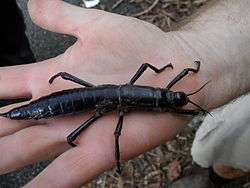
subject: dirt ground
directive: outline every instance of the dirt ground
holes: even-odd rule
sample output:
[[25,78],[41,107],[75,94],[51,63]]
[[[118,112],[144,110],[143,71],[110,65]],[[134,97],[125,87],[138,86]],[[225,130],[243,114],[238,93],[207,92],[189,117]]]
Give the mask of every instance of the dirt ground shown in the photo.
[[[90,183],[82,187],[85,188],[89,187],[93,188],[116,187],[120,188],[125,187],[164,187],[173,181],[174,179],[179,178],[192,167],[192,159],[190,154],[190,150],[196,129],[188,127],[181,134],[177,136],[175,140],[162,145],[130,161],[123,163],[124,167],[122,176],[117,175],[114,168],[112,171],[106,172]],[[176,28],[181,20],[186,19],[200,7],[208,1],[206,0],[102,0],[98,8],[107,11],[130,16],[136,17],[154,24],[166,32]],[[190,123],[191,127],[197,127],[202,121],[202,117],[198,117]]]

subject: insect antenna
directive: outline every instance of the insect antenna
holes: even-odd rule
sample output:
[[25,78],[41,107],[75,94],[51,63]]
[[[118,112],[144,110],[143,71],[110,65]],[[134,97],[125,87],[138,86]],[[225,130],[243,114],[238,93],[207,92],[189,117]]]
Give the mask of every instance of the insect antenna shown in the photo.
[[187,94],[187,96],[193,95],[197,93],[203,89],[207,84],[211,82],[211,80],[207,82],[203,85],[197,90],[191,93]]
[[192,101],[188,99],[188,102],[199,108],[203,113],[208,114],[212,117],[213,117],[211,113],[208,111],[204,109],[200,106]]

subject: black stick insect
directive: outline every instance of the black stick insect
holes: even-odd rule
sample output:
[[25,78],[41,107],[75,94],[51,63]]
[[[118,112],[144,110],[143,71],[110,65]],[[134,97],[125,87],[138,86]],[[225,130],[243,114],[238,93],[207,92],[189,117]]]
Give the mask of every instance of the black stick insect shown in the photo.
[[[197,68],[186,68],[169,83],[166,88],[157,88],[146,86],[133,85],[148,67],[156,73],[160,73],[168,67],[173,68],[172,64],[169,64],[159,69],[152,65],[146,63],[141,65],[141,66],[129,82],[129,83],[122,85],[104,85],[94,86],[94,85],[65,72],[61,72],[50,78],[49,83],[51,84],[58,77],[85,86],[85,88],[77,88],[60,91],[42,97],[25,105],[13,109],[0,115],[10,119],[22,120],[27,119],[33,119],[50,118],[59,115],[70,114],[80,112],[94,111],[94,115],[92,116],[70,134],[67,137],[67,141],[71,146],[75,147],[74,142],[81,132],[87,128],[106,113],[112,111],[118,111],[119,119],[114,133],[115,137],[115,156],[117,164],[117,172],[121,173],[119,138],[121,134],[123,123],[124,114],[131,111],[145,111],[170,112],[187,115],[196,115],[201,112],[208,113],[208,112],[190,100],[188,96],[192,95],[200,91],[206,84],[193,93],[187,94],[181,91],[174,92],[170,90],[173,86],[190,72],[197,73],[200,68],[200,62],[196,60]],[[198,110],[185,109],[179,108],[189,103],[193,104],[200,109]]]

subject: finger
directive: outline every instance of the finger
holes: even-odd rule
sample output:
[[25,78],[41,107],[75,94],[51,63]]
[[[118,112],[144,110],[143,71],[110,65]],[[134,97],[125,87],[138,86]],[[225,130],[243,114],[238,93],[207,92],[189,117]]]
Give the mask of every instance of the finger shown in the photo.
[[[5,173],[38,161],[48,159],[58,155],[70,147],[67,142],[67,135],[78,126],[79,126],[85,117],[81,115],[79,115],[72,118],[60,117],[58,118],[46,120],[39,125],[35,124],[38,121],[14,121],[14,125],[16,126],[20,125],[24,128],[14,134],[11,134],[0,139],[0,150],[5,151],[3,155],[1,153],[0,160],[0,174]],[[10,130],[13,131],[13,128]],[[23,122],[23,124],[20,123]]]
[[84,26],[89,27],[85,24],[91,23],[91,20],[94,20],[101,16],[104,12],[103,11],[93,10],[86,9],[75,6],[62,1],[63,0],[29,0],[28,5],[30,15],[34,22],[40,26],[48,30],[56,32],[68,34],[73,35],[77,37],[77,32],[79,28]]
[[[0,137],[4,137],[5,136],[10,135],[20,130],[30,126],[36,125],[40,125],[45,124],[44,120],[38,120],[40,121],[34,120],[14,120],[4,117],[0,117]],[[10,111],[11,110],[17,107],[20,107],[29,103],[31,102],[29,101],[26,102],[18,103],[6,106],[1,108],[0,112],[3,114]]]
[[[45,124],[45,121],[43,120],[38,120],[40,121],[34,120],[15,120],[4,117],[0,117],[0,137],[4,137],[5,136],[10,135],[20,130],[30,126],[36,125],[40,125]],[[28,104],[30,101],[26,102],[25,102],[14,104],[7,106],[1,108],[1,114],[5,114],[3,113],[8,112],[11,110],[17,107],[19,107]]]
[[49,88],[48,79],[49,79],[49,75],[53,74],[55,68],[56,70],[57,66],[57,62],[61,60],[59,55],[58,57],[52,58],[39,63],[23,65],[14,66],[6,67],[1,67],[0,70],[0,100],[3,99],[19,99],[23,98],[27,99],[31,99],[38,96],[37,93],[42,88]]
[[0,99],[4,99],[23,98],[31,98],[31,93],[28,86],[27,78],[29,74],[30,68],[30,66],[28,65],[20,65],[22,66],[2,67],[0,69]]
[[[13,134],[18,131],[27,127],[32,126],[37,124],[39,123],[32,121],[20,121],[10,120],[6,118],[2,117],[0,119],[0,138],[6,136]],[[44,124],[42,122],[38,124]]]
[[[13,134],[18,131],[24,129],[24,128],[36,125],[42,125],[46,123],[44,120],[14,120],[4,117],[0,117],[0,138],[6,136]],[[4,113],[10,111],[10,110],[21,106],[29,103],[30,101],[27,102],[14,104],[13,104],[9,106],[4,106],[6,107],[1,108],[1,113]]]
[[16,169],[38,161],[52,158],[58,155],[62,152],[66,150],[68,146],[64,137],[60,133],[60,128],[59,131],[52,130],[51,127],[43,126],[32,126],[19,131],[14,134],[4,137],[0,139],[0,147],[2,152],[0,158],[0,174],[6,173]]
[[[5,78],[5,82],[0,83],[0,91],[7,91],[3,96],[5,98],[18,98],[23,95],[27,96],[28,95],[32,95],[32,100],[26,101],[27,102],[18,103],[3,107],[0,109],[0,113],[4,113],[9,111],[14,108],[23,106],[31,102],[36,100],[42,96],[46,96],[58,90],[61,90],[61,85],[65,85],[64,89],[75,87],[72,83],[68,82],[62,82],[62,84],[56,84],[50,85],[48,81],[51,76],[56,72],[57,67],[55,62],[58,62],[58,58],[52,58],[54,59],[47,60],[43,62],[23,67],[21,66],[12,67],[7,69],[1,70],[0,68],[0,72],[2,72],[2,78]],[[4,117],[0,117],[0,137],[6,136],[14,133],[24,128],[35,125],[41,125],[45,123],[45,120],[11,120]],[[9,77],[10,74],[18,75],[18,77]],[[10,88],[7,83],[12,83]],[[16,73],[20,70],[20,74]],[[22,80],[23,83],[18,81]]]
[[[1,107],[0,113],[7,112],[12,109],[29,103],[32,99],[34,100],[38,98],[42,95],[46,95],[51,92],[52,88],[50,88],[48,83],[49,75],[51,75],[51,72],[54,72],[54,67],[56,67],[57,58],[52,58],[54,59],[47,60],[41,63],[25,65],[6,67],[0,67],[0,101],[5,101],[3,100],[9,99],[14,100],[23,98],[29,100],[25,102],[12,104],[7,106]],[[40,122],[30,121],[20,121],[10,120],[0,116],[0,137],[12,134],[17,131],[29,126],[36,124],[40,124]]]
[[[25,187],[43,187],[49,183],[51,187],[79,187],[84,183],[88,182],[99,174],[115,165],[114,144],[114,135],[115,123],[109,118],[112,117],[114,121],[114,116],[109,116],[102,119],[81,134],[80,143],[77,147],[70,150],[60,156],[39,175]],[[124,161],[135,156],[160,144],[173,137],[181,128],[180,124],[187,120],[180,118],[177,121],[175,117],[163,115],[147,115],[149,116],[135,114],[137,115],[132,115],[128,118],[125,118],[124,127],[120,141],[121,149],[121,156]],[[167,125],[166,120],[172,123]],[[142,123],[135,123],[140,122]]]

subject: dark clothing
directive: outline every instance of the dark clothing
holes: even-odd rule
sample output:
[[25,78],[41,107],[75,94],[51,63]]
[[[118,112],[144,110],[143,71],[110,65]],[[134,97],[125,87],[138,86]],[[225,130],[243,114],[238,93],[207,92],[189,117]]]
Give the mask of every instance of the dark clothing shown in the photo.
[[[30,48],[28,39],[25,33],[25,29],[26,29],[23,16],[15,0],[4,0],[1,2],[0,21],[1,25],[0,34],[0,67],[7,66],[17,65],[31,63],[35,62],[34,56]],[[10,104],[23,101],[25,99],[0,99],[0,107]]]
[[8,66],[35,62],[35,59],[33,54],[30,48],[28,40],[25,34],[25,28],[24,19],[20,9],[19,8],[15,0],[5,0],[1,2],[0,21],[0,22],[2,26],[0,30],[0,66]]

